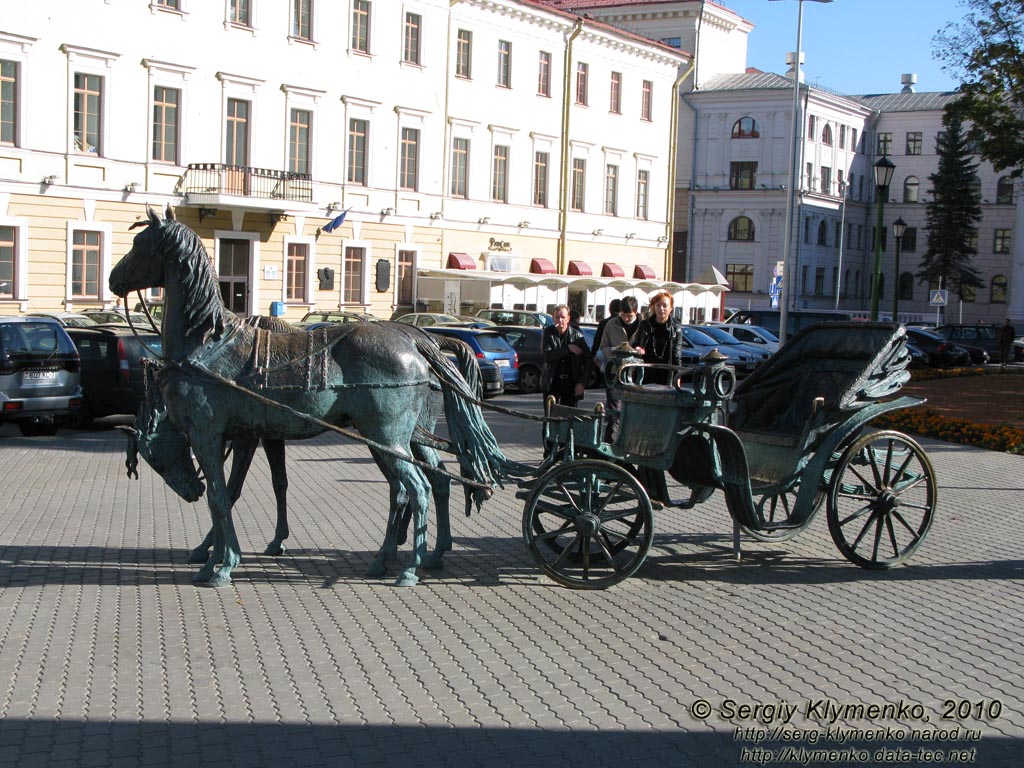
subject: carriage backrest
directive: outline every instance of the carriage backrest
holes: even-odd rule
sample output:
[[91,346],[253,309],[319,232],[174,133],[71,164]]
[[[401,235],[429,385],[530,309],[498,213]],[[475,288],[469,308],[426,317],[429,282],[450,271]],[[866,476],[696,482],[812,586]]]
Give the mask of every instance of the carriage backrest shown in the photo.
[[738,430],[773,431],[790,435],[801,435],[813,414],[822,423],[835,423],[843,418],[843,413],[859,409],[873,401],[895,393],[909,378],[906,368],[909,358],[905,348],[905,331],[900,325],[890,323],[846,322],[816,324],[799,332],[774,355],[738,386],[733,398],[730,426]]

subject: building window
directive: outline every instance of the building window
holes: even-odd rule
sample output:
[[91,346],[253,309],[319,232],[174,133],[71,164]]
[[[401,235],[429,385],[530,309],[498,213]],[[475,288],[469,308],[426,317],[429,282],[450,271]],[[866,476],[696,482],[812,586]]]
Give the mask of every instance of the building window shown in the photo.
[[917,242],[917,227],[907,227],[901,240],[901,251],[906,252],[916,252]]
[[810,245],[810,237],[811,221],[809,217],[804,218],[803,237],[803,242]]
[[746,116],[737,120],[732,127],[731,137],[734,139],[740,139],[759,138],[759,130],[756,122],[752,117]]
[[535,152],[534,167],[534,187],[533,204],[540,207],[547,207],[548,203],[548,183],[550,156],[548,152]]
[[742,292],[749,292],[753,290],[753,265],[749,264],[732,264],[726,263],[726,278],[732,290]]
[[0,297],[13,298],[16,283],[17,251],[16,231],[14,227],[0,225]]
[[847,127],[843,125],[838,126],[839,146],[840,149],[844,149],[846,146],[846,139]]
[[251,11],[250,0],[230,0],[229,21],[234,24],[247,27],[251,27]]
[[491,199],[496,202],[508,203],[508,180],[509,158],[509,147],[504,145],[495,145],[493,152],[492,191]]
[[822,144],[828,146],[832,146],[833,142],[833,135],[831,127],[829,124],[825,124],[822,130]]
[[248,165],[248,151],[249,137],[248,133],[249,113],[249,102],[242,100],[228,98],[227,104],[225,161],[227,165],[244,166]]
[[613,114],[621,114],[621,91],[622,75],[618,72],[612,72],[610,79],[610,98],[609,111]]
[[617,216],[617,203],[618,191],[619,169],[618,165],[606,164],[604,204],[604,213],[607,215]]
[[753,221],[749,217],[743,216],[739,216],[731,220],[728,227],[728,241],[754,241],[755,237],[755,229]]
[[310,165],[309,161],[310,145],[310,137],[312,114],[309,110],[293,109],[290,111],[289,134],[289,159],[288,168],[289,172],[305,174],[309,173]]
[[842,238],[842,226],[841,222],[835,222],[834,226],[833,247],[838,248],[840,245]]
[[919,131],[915,132],[906,132],[906,155],[921,155],[923,141],[922,136],[922,132]]
[[578,62],[576,70],[576,83],[575,104],[583,106],[588,106],[588,83],[589,65],[582,62]]
[[1011,229],[996,229],[994,233],[994,246],[993,253],[1008,254],[1011,250]]
[[80,73],[74,75],[74,140],[76,150],[80,152],[101,154],[101,117],[103,78],[99,76]]
[[812,115],[808,115],[807,130],[807,136],[810,141],[815,141],[817,137],[816,125],[817,126],[816,116]]
[[959,293],[961,300],[965,302],[975,302],[976,298],[976,290],[974,286],[963,284],[960,285]]
[[158,86],[154,86],[153,116],[152,159],[159,162],[178,163],[178,141],[180,110],[180,90]]
[[817,235],[817,245],[827,245],[827,240],[828,228],[825,221],[821,221],[818,226]]
[[809,162],[805,166],[806,176],[806,188],[809,190],[813,189],[814,184],[813,183],[814,179],[813,170],[813,163]]
[[293,12],[292,35],[295,38],[305,40],[311,40],[312,4],[313,0],[293,0]]
[[831,168],[826,166],[822,166],[820,174],[820,187],[822,194],[831,194],[831,188],[832,184],[831,177]]
[[411,306],[413,302],[413,286],[415,271],[415,262],[416,252],[411,250],[399,250],[397,256],[397,264],[395,280],[396,284],[396,304],[401,305]]
[[575,211],[583,211],[585,200],[585,175],[586,163],[585,159],[579,158],[574,158],[572,164],[571,193],[571,209]]
[[909,176],[905,179],[903,193],[903,203],[915,203],[919,201],[919,181],[917,177],[913,176]]
[[350,246],[344,249],[342,287],[342,304],[364,304],[363,295],[365,248]]
[[453,197],[468,198],[468,176],[470,139],[455,137],[453,141],[452,156],[452,171],[450,193]]
[[71,275],[71,296],[77,298],[99,298],[100,282],[100,270],[102,239],[102,234],[96,231],[74,230],[73,237]]
[[371,8],[370,0],[353,0],[351,30],[351,40],[350,44],[353,51],[366,54],[370,52],[369,46],[370,36]]
[[286,297],[287,301],[306,302],[309,247],[307,243],[289,243],[287,248],[286,277]]
[[914,275],[909,272],[904,272],[900,274],[898,284],[898,295],[901,300],[913,300]]
[[757,170],[757,162],[730,162],[730,189],[754,189]]
[[860,151],[858,147],[857,138],[857,129],[850,127],[850,149],[856,152]]
[[497,83],[498,87],[511,88],[511,55],[512,45],[509,41],[499,40],[498,62]]
[[814,295],[819,296],[824,294],[825,279],[826,271],[824,267],[816,267],[815,270],[814,291]]
[[456,77],[468,79],[471,78],[472,41],[472,32],[468,30],[459,29],[457,35]]
[[402,128],[401,137],[400,172],[399,185],[400,189],[418,191],[418,163],[420,131],[414,128]]
[[991,285],[991,303],[1001,303],[1005,304],[1007,301],[1007,278],[1003,275],[997,275],[992,278]]
[[649,171],[645,169],[643,170],[638,170],[637,180],[636,203],[636,218],[642,220],[647,220],[649,217]]
[[996,202],[999,204],[1012,204],[1014,201],[1014,192],[1013,179],[1007,175],[999,178],[997,183]]
[[641,113],[641,120],[650,122],[652,119],[653,81],[644,80],[642,84]]
[[837,169],[837,191],[840,198],[846,197],[848,192],[844,177],[843,169]]
[[551,79],[552,55],[548,52],[542,51],[539,54],[538,71],[538,81],[537,94],[546,97],[551,97]]
[[156,0],[155,5],[159,7],[174,10],[180,10],[180,0]]
[[403,40],[403,53],[402,62],[409,64],[419,65],[421,61],[421,49],[422,17],[418,14],[410,13],[406,13],[405,16]]
[[876,154],[882,156],[887,156],[891,154],[892,142],[892,136],[891,132],[879,132],[877,135],[877,150]]
[[368,121],[364,119],[353,118],[349,119],[348,139],[348,145],[347,182],[365,187],[368,182],[368,171],[367,167],[368,151]]
[[18,106],[18,64],[12,61],[0,60],[0,143],[7,144],[14,144],[17,136]]

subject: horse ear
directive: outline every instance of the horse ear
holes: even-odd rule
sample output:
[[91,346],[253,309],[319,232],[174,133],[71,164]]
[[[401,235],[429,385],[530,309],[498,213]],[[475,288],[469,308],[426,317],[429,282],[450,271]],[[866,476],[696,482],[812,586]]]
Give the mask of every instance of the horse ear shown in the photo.
[[173,207],[167,203],[165,211],[165,217],[167,221],[175,221],[176,219]]
[[159,227],[161,224],[159,217],[153,207],[147,204],[147,212],[149,220],[149,224],[154,227]]

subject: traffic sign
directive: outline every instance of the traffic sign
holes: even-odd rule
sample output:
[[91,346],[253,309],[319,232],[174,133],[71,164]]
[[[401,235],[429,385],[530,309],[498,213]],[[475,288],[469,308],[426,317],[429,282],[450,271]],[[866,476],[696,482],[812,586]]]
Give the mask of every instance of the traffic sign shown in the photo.
[[930,291],[930,306],[947,306],[947,299],[948,291],[944,289],[939,289]]

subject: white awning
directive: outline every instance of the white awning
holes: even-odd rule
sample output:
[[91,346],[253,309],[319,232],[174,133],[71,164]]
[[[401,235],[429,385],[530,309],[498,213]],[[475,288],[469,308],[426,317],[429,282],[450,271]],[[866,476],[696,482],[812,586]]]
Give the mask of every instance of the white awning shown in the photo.
[[431,269],[418,269],[419,277],[466,281],[485,281],[494,284],[529,285],[546,285],[554,287],[567,287],[578,290],[613,287],[623,289],[635,288],[645,290],[665,290],[671,293],[686,291],[696,294],[707,292],[719,293],[729,290],[727,286],[695,283],[681,283],[659,280],[553,274],[496,272],[487,270]]

